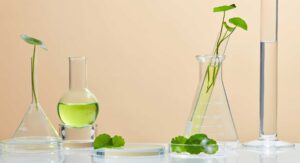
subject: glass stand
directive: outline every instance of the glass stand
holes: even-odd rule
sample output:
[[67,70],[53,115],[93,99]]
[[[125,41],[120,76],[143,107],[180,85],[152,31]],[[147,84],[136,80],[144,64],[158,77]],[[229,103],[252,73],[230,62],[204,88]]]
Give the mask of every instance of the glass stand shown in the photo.
[[73,148],[88,148],[93,146],[93,142],[95,137],[96,137],[97,131],[97,125],[95,124],[89,125],[82,127],[72,127],[64,124],[60,124],[60,128],[59,133],[61,137],[63,140],[64,148]]
[[278,140],[278,139],[273,140],[271,139],[272,140],[260,138],[257,140],[251,141],[244,144],[242,144],[246,147],[251,148],[260,148],[258,149],[267,148],[274,148],[278,149],[287,148],[293,148],[294,146],[294,144],[287,142]]

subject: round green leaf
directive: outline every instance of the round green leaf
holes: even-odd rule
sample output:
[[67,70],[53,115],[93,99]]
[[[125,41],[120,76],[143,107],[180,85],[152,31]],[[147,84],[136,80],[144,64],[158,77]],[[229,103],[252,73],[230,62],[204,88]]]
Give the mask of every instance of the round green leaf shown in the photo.
[[194,134],[196,135],[192,135],[186,142],[186,144],[201,144],[202,141],[206,139],[208,139],[207,135],[203,134]]
[[249,29],[248,28],[248,26],[246,22],[246,21],[239,17],[233,17],[235,18],[230,18],[229,21],[230,23],[245,30]]
[[43,42],[42,41],[32,37],[22,34],[20,37],[26,42],[29,44],[33,45],[38,46],[46,50],[47,50],[47,48]]
[[172,138],[171,143],[172,152],[180,153],[185,152],[185,148],[184,144],[186,143],[187,139],[186,137],[182,136],[178,136],[174,138]]
[[219,149],[218,145],[216,141],[212,139],[208,139],[208,140],[205,145],[204,148],[204,153],[209,154],[215,154],[218,150]]
[[209,154],[215,154],[218,150],[219,148],[217,144],[208,144],[208,145],[204,147],[204,153]]
[[234,4],[230,4],[232,5],[226,5],[220,6],[213,8],[213,12],[223,12],[236,8],[236,5]]
[[116,135],[112,138],[112,141],[113,147],[123,147],[125,144],[125,139],[124,141],[123,137]]
[[186,141],[186,144],[190,146],[187,146],[186,147],[186,151],[191,154],[198,154],[202,152],[204,152],[204,148],[203,144],[206,144],[207,140],[208,142],[208,137],[204,134],[196,134],[192,136]]
[[98,136],[97,136],[94,142],[94,149],[109,147],[113,146],[112,145],[112,140],[110,135],[106,134],[102,134]]

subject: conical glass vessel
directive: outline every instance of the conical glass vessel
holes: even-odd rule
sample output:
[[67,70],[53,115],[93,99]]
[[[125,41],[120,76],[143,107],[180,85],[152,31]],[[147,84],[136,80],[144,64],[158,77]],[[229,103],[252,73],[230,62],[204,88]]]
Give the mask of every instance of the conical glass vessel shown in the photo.
[[230,109],[222,78],[222,65],[225,58],[225,55],[205,55],[201,56],[197,56],[197,59],[200,64],[200,80],[197,92],[191,114],[188,120],[186,131],[186,137],[198,133],[204,133],[209,137],[216,140],[219,145],[226,147],[235,147],[239,144],[238,137],[233,120]]
[[32,103],[30,104],[28,109],[24,115],[22,120],[19,126],[15,132],[12,138],[8,140],[3,142],[3,151],[10,152],[26,152],[24,153],[33,152],[51,152],[60,150],[62,146],[62,142],[60,137],[59,137],[57,132],[48,118],[43,109],[38,101],[36,85],[35,80],[35,75],[33,59],[31,59],[31,63],[32,95]]

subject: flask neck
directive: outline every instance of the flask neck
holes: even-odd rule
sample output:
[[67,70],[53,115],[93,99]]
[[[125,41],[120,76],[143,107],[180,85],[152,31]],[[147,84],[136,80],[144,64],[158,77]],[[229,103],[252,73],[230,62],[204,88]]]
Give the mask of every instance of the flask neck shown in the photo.
[[197,56],[197,61],[198,59],[200,69],[200,73],[199,78],[200,76],[200,81],[202,81],[206,78],[213,79],[218,79],[222,77],[222,65],[225,58],[225,56],[221,55],[216,57],[215,55],[205,55],[201,56]]
[[83,55],[83,57],[69,57],[69,90],[83,90],[87,88],[87,82],[86,63],[86,59]]

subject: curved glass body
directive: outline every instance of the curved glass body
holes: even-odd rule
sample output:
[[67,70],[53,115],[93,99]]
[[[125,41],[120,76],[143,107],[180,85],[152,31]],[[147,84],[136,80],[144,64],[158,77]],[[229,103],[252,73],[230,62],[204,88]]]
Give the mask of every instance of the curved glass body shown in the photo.
[[86,72],[86,61],[85,57],[69,57],[69,89],[60,100],[57,107],[57,110],[60,118],[63,123],[71,127],[84,127],[91,124],[95,122],[98,115],[99,107],[96,97],[92,93],[87,87]]

